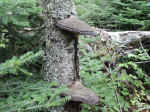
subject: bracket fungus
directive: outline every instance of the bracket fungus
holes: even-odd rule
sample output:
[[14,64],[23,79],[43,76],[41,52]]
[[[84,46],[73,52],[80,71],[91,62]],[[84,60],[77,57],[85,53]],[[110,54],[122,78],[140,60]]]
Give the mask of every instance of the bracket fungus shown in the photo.
[[[91,90],[82,85],[81,81],[78,80],[80,80],[79,77],[79,71],[78,48],[77,46],[78,42],[78,38],[74,38],[75,42],[75,46],[74,44],[75,50],[75,57],[74,55],[75,65],[76,72],[75,74],[77,78],[76,78],[74,83],[72,85],[68,86],[69,90],[62,94],[66,96],[71,96],[71,100],[73,101],[77,101],[88,104],[93,105],[98,103],[99,101],[99,99],[97,95]],[[66,19],[60,20],[56,22],[56,26],[61,29],[72,33],[73,37],[77,37],[79,35],[87,35],[96,36],[97,34],[97,33],[94,29],[84,22],[78,19],[74,16],[72,16]]]
[[69,90],[66,92],[62,94],[65,96],[71,96],[71,100],[74,101],[85,103],[90,105],[94,105],[98,104],[99,100],[99,97],[95,94],[97,93],[94,93],[91,89],[87,88],[83,85],[82,84],[80,81],[75,81],[75,83],[69,87],[68,86]]
[[76,18],[78,17],[72,16],[66,19],[61,20],[56,23],[56,26],[64,30],[77,34],[83,35],[87,35],[96,36],[97,34],[97,32],[93,29],[95,28],[90,27],[88,24],[78,19]]

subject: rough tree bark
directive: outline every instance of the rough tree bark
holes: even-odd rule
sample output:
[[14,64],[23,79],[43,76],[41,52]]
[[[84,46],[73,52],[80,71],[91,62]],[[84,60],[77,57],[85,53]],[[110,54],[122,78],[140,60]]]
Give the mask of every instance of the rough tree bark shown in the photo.
[[[149,46],[150,40],[150,32],[148,31],[129,31],[113,32],[105,31],[102,29],[98,30],[100,31],[100,36],[104,42],[105,41],[109,40],[111,41],[113,45],[115,45],[117,50],[120,52],[119,50],[122,50],[120,51],[124,54],[123,55],[132,53],[136,53],[136,50],[137,48],[148,49],[148,54],[150,54],[150,44]],[[109,43],[108,46],[110,45]]]
[[65,31],[63,32],[55,26],[56,21],[57,21],[60,19],[66,18],[72,14],[72,11],[73,5],[71,0],[43,0],[44,11],[43,11],[45,15],[45,26],[46,24],[45,34],[44,38],[43,38],[45,42],[43,44],[45,49],[43,50],[45,51],[44,58],[45,63],[44,68],[45,74],[45,80],[50,81],[56,80],[61,85],[73,83],[70,81],[73,81],[74,77],[74,58],[73,60],[75,52],[74,46],[75,40],[73,39],[72,34],[66,33]]
[[[68,85],[72,84],[75,79],[76,71],[77,68],[75,66],[75,53],[76,55],[75,46],[75,39],[73,39],[72,34],[64,31],[62,31],[55,26],[56,21],[67,18],[73,14],[74,14],[73,5],[72,0],[42,0],[43,12],[45,19],[45,26],[46,26],[44,35],[42,39],[43,40],[44,56],[44,79],[47,81],[55,81],[59,83],[61,87],[61,85]],[[66,106],[62,107],[59,107],[51,109],[51,112],[64,112],[62,111],[69,112],[79,112],[79,103],[75,102],[70,104],[70,107]],[[66,109],[63,108],[66,107]]]
[[128,31],[114,32],[106,31],[102,29],[99,29],[100,35],[104,40],[110,39],[115,43],[117,43],[121,45],[123,44],[125,45],[136,42],[140,40],[142,41],[143,40],[149,40],[150,38],[150,32],[148,31]]

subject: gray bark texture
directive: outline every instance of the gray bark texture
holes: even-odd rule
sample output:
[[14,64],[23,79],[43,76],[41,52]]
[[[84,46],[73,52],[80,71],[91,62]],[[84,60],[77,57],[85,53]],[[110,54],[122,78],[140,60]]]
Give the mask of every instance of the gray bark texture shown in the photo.
[[44,48],[45,53],[44,56],[45,65],[44,66],[45,76],[45,80],[50,81],[56,81],[61,85],[67,84],[65,85],[71,84],[74,79],[75,71],[74,63],[75,47],[74,49],[75,40],[72,34],[61,30],[55,26],[56,21],[66,18],[72,14],[73,5],[71,0],[43,0],[43,4],[44,10],[43,12],[45,17],[45,23],[46,27],[44,35],[45,35],[43,39],[44,41],[43,45],[45,45]]
[[[77,46],[76,45],[76,40],[73,34],[65,31],[63,31],[56,27],[55,22],[56,24],[56,21],[67,18],[73,14],[74,14],[74,12],[73,5],[71,0],[42,0],[43,9],[43,13],[45,18],[45,26],[46,26],[43,38],[42,39],[43,42],[42,43],[44,50],[44,68],[43,66],[44,72],[44,79],[49,82],[54,81],[58,82],[61,85],[71,85],[77,78],[76,73],[78,68],[74,65],[78,62],[75,62],[75,58],[77,54],[78,54],[76,50],[75,50]],[[66,104],[66,106],[58,107],[51,109],[50,112],[79,112],[79,103],[75,102],[75,103]]]
[[[149,47],[150,39],[150,32],[148,31],[128,31],[114,32],[104,31],[103,29],[101,30],[100,31],[100,36],[104,42],[105,41],[110,40],[113,45],[115,45],[116,49],[120,52],[121,50],[122,54],[126,55],[124,54],[128,55],[126,54],[136,53],[136,49],[138,48],[142,48],[144,51],[144,49],[148,49],[148,52],[150,52],[150,45]],[[108,46],[110,45],[109,43]]]

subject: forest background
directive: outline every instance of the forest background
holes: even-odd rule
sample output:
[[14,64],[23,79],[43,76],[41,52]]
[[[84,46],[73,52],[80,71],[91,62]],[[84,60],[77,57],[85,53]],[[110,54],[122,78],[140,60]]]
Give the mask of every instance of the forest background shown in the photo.
[[[34,0],[1,0],[0,3],[0,112],[24,112],[28,111],[35,112],[37,111],[42,112],[48,112],[50,107],[61,105],[69,100],[69,98],[60,99],[59,94],[67,88],[61,87],[57,89],[52,87],[56,85],[55,81],[50,83],[43,81],[42,74],[42,52],[40,43],[42,35],[43,23],[42,9],[40,6],[40,1]],[[136,54],[132,54],[123,56],[115,52],[116,50],[114,46],[105,46],[102,42],[100,36],[93,38],[81,36],[79,44],[80,44],[80,59],[81,77],[85,85],[97,93],[100,99],[99,105],[91,106],[86,104],[82,104],[82,112],[114,112],[145,111],[150,109],[150,76],[149,63],[141,63],[144,61],[149,59],[149,57],[144,55],[144,51],[138,48]],[[150,1],[146,0],[78,0],[74,0],[79,18],[85,21],[92,26],[98,28],[109,29],[110,31],[133,30],[140,30],[142,31],[150,29],[150,13],[149,15],[150,7]],[[117,56],[117,62],[115,61]],[[140,64],[135,62],[141,62]]]

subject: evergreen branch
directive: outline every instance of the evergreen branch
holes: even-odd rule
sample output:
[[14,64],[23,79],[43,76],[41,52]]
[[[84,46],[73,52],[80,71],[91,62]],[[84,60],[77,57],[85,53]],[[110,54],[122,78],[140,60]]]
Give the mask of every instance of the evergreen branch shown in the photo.
[[22,68],[23,65],[29,63],[27,64],[31,63],[35,63],[33,62],[37,61],[37,59],[41,57],[42,53],[42,51],[40,51],[36,53],[30,52],[28,52],[19,58],[15,57],[15,56],[11,59],[4,62],[5,63],[0,64],[0,75],[13,74],[17,75],[19,71],[27,75],[31,75],[33,74],[29,72]]

